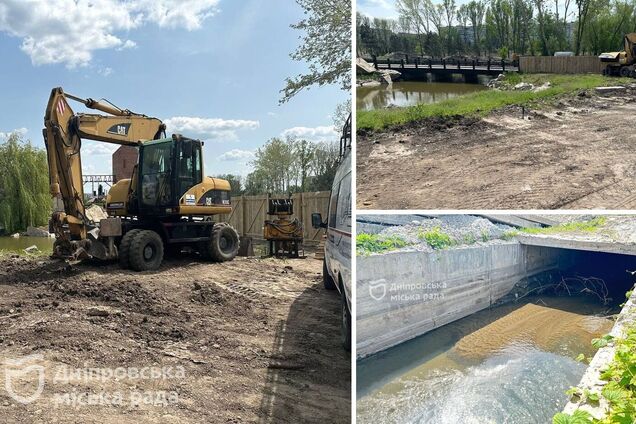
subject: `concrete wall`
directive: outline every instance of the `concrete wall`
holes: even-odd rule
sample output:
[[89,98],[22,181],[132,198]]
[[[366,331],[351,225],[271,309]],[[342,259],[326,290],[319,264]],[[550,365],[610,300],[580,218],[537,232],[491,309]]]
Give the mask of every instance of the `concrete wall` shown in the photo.
[[507,243],[468,247],[432,252],[394,252],[357,258],[357,355],[363,357],[381,351],[490,306],[511,291],[517,282],[529,276],[558,267],[559,261],[567,259],[567,253],[557,249],[544,249],[536,247],[526,247],[512,241]]

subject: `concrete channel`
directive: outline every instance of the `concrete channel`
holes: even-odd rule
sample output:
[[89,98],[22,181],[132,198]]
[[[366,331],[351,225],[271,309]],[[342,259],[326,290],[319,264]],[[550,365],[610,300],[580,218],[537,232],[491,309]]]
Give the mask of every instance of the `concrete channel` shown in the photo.
[[566,271],[576,267],[589,271],[608,267],[623,275],[619,278],[628,279],[625,270],[630,266],[636,269],[636,245],[627,243],[609,243],[548,235],[524,235],[509,241],[468,246],[430,252],[420,251],[396,251],[379,255],[357,256],[357,356],[362,358],[392,347],[449,323],[500,303],[514,300],[532,277],[551,271]]

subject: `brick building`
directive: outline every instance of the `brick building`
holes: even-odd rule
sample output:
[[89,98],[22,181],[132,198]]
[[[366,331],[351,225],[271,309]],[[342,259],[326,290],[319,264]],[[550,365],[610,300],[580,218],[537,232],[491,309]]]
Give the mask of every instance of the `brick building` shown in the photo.
[[136,147],[128,146],[121,146],[112,154],[112,172],[115,183],[123,179],[131,178],[134,166],[137,164],[138,156],[138,151]]

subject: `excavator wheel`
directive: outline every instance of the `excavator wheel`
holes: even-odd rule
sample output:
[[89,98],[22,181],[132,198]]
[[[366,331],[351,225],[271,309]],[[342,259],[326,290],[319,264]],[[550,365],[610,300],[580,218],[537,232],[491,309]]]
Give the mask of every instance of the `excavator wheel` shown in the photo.
[[129,260],[131,269],[138,271],[154,270],[158,269],[162,262],[164,249],[162,239],[155,231],[149,230],[142,230],[135,235],[130,246]]
[[130,264],[129,262],[130,248],[133,238],[142,230],[138,229],[134,229],[127,232],[123,237],[120,243],[118,251],[119,263],[121,268],[125,269],[129,268]]
[[629,77],[631,73],[631,71],[629,67],[625,66],[620,68],[620,76],[623,77]]
[[203,242],[198,246],[201,254],[204,259],[216,262],[221,262],[230,261],[234,259],[238,253],[240,243],[239,236],[235,229],[227,223],[215,223],[212,229],[211,239],[209,241]]

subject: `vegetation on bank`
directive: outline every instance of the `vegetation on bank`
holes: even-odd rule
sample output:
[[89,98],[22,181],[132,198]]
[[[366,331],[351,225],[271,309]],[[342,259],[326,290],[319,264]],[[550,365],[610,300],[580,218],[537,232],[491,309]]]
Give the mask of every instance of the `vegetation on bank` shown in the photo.
[[[585,411],[578,409],[571,415],[566,413],[558,413],[553,418],[553,424],[628,424],[636,422],[636,324],[632,324],[627,329],[623,337],[615,338],[609,335],[593,340],[592,344],[597,348],[601,348],[612,342],[615,346],[615,354],[611,363],[601,371],[600,379],[608,381],[599,394],[588,390],[582,391],[577,388],[570,388],[568,394],[593,406],[599,406],[600,395],[609,403],[609,409],[605,417],[599,420],[594,418]],[[632,292],[627,292],[627,298],[631,296]]]
[[[430,229],[420,229],[417,233],[417,239],[421,242],[426,244],[435,250],[442,250],[457,246],[476,244],[478,241],[485,242],[489,241],[497,237],[491,237],[486,231],[478,238],[472,235],[466,235],[461,239],[455,238],[443,231],[441,227],[437,226]],[[414,245],[419,243],[410,242],[396,235],[370,234],[362,233],[357,235],[356,240],[356,249],[358,255],[368,255],[374,253],[383,253]]]
[[48,169],[46,152],[33,146],[29,141],[23,141],[18,134],[14,133],[9,136],[6,142],[0,144],[0,206],[0,225],[5,233],[10,233],[26,230],[28,226],[40,226],[48,224],[52,203],[49,191]]
[[521,232],[529,234],[553,234],[575,232],[594,232],[600,229],[607,222],[607,218],[604,216],[600,216],[584,221],[578,221],[570,222],[554,226],[539,228],[524,228],[520,229]]
[[398,249],[410,245],[405,240],[397,236],[384,236],[377,234],[371,234],[361,233],[356,236],[356,250],[358,255],[368,255],[374,253],[382,253]]
[[530,83],[538,87],[549,82],[551,86],[540,91],[504,90],[488,90],[471,93],[433,104],[421,104],[413,106],[400,108],[381,109],[357,112],[357,130],[381,130],[396,126],[431,118],[462,116],[484,116],[497,109],[511,105],[526,106],[536,108],[540,106],[540,102],[579,91],[591,89],[598,86],[609,86],[623,83],[634,82],[630,79],[605,77],[601,75],[590,74],[572,75],[507,73],[504,81],[512,86],[521,82]]

